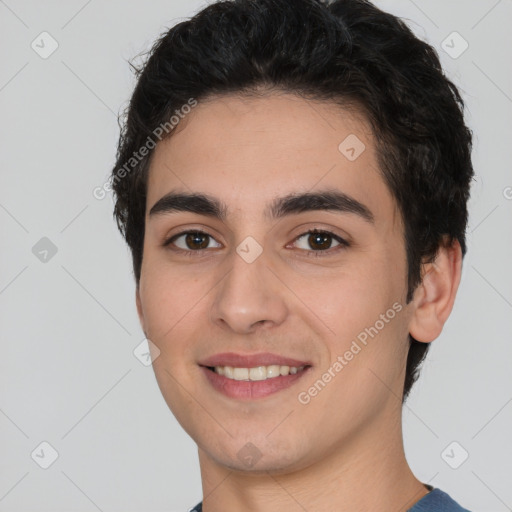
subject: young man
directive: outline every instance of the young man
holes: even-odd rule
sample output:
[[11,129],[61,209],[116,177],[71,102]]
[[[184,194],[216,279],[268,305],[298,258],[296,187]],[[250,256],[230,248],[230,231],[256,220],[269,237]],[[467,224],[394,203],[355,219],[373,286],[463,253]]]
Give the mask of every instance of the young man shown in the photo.
[[204,499],[193,510],[207,512],[276,511],[463,511],[449,495],[418,480],[409,468],[403,449],[401,410],[431,341],[438,337],[452,309],[460,279],[471,176],[471,133],[463,122],[463,102],[455,86],[443,74],[435,50],[414,36],[402,21],[363,0],[238,0],[214,3],[158,39],[139,75],[122,134],[111,182],[116,195],[115,218],[132,251],[139,319],[151,349],[155,374],[163,396],[180,424],[198,445]]

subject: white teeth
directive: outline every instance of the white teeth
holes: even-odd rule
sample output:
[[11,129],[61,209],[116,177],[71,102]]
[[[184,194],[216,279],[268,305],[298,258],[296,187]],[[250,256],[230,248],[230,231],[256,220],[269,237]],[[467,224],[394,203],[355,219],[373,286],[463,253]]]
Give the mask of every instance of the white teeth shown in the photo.
[[280,369],[282,368],[283,370],[288,367],[276,365],[272,365],[267,367],[266,368],[266,378],[271,378],[276,377],[282,374]]
[[267,372],[265,367],[261,366],[261,367],[250,368],[248,372],[249,376],[249,380],[254,381],[259,380],[263,380],[267,378]]
[[268,366],[262,366],[250,368],[235,368],[228,366],[215,366],[214,371],[218,374],[234,380],[259,381],[277,377],[281,375],[285,376],[289,374],[295,374],[303,370],[306,366],[296,367],[291,367],[284,365],[272,365]]
[[238,380],[248,380],[249,378],[249,370],[246,368],[233,368],[233,379]]

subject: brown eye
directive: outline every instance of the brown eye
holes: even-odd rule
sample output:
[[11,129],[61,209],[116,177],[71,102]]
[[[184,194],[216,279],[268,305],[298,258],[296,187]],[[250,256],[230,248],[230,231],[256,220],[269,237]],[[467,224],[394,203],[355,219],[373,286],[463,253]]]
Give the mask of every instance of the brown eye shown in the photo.
[[[168,240],[164,245],[170,245],[172,244],[184,251],[200,251],[203,249],[207,249],[211,240],[214,240],[209,234],[199,231],[187,231],[175,235]],[[181,239],[183,239],[178,244],[177,241]]]
[[[296,241],[302,239],[306,240],[302,247],[298,247],[302,250],[304,250],[310,253],[335,252],[339,249],[350,245],[342,238],[329,231],[313,230],[304,233],[295,239]],[[338,244],[334,246],[334,251],[330,251],[333,246],[333,240]]]
[[308,242],[313,249],[325,250],[330,248],[332,241],[332,236],[324,233],[311,233],[309,235]]
[[209,236],[205,234],[201,233],[189,233],[185,235],[185,245],[192,249],[203,249],[208,247],[209,243]]

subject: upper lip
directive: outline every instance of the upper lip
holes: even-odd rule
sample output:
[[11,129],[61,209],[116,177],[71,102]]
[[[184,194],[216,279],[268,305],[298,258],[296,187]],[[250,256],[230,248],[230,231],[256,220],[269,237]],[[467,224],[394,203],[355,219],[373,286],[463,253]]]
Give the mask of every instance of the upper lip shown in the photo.
[[260,366],[266,366],[275,365],[295,367],[307,366],[311,363],[271,353],[243,354],[228,352],[226,353],[219,353],[202,360],[199,364],[202,366],[212,367],[219,366],[227,366],[243,368],[248,368]]

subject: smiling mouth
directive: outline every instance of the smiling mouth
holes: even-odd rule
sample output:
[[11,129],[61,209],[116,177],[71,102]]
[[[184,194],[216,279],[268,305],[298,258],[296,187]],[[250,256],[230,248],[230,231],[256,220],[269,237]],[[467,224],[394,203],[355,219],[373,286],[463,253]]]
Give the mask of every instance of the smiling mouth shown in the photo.
[[205,378],[203,382],[212,389],[228,398],[242,401],[266,398],[279,392],[288,389],[297,384],[299,380],[305,379],[313,370],[312,361],[306,359],[290,357],[286,355],[267,352],[252,353],[232,352],[224,352],[208,356],[197,363]]
[[272,379],[282,376],[293,375],[300,373],[311,366],[309,365],[305,365],[297,367],[284,365],[270,365],[266,366],[260,366],[249,368],[226,366],[206,366],[207,369],[230,380],[243,381],[260,381]]
[[258,366],[249,368],[224,366],[213,366],[199,365],[208,383],[214,390],[231,399],[246,401],[265,398],[290,388],[312,371],[312,365],[305,365],[296,367],[283,365]]

